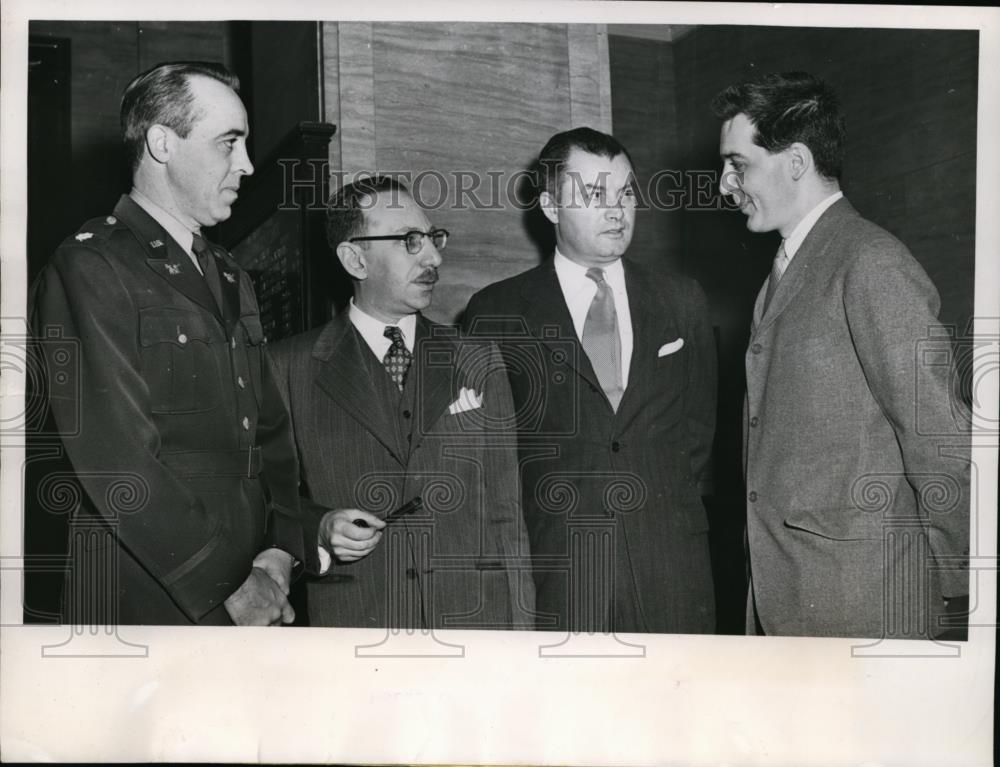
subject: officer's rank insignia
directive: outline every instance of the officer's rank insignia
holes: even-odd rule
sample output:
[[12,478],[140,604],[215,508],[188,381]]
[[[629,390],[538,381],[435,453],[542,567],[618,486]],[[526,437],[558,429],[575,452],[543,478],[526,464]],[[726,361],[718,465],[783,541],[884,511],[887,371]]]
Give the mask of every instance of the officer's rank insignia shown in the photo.
[[166,263],[165,267],[167,271],[170,275],[176,275],[181,272],[181,268],[180,264],[172,263]]
[[106,219],[106,224],[109,225],[113,225],[117,223],[117,219],[113,216],[108,216]]
[[89,239],[93,237],[93,234],[89,232],[80,232],[75,237],[76,240],[81,242]]
[[229,283],[234,284],[236,281],[234,274],[229,272],[223,272],[223,275]]
[[163,247],[163,243],[161,240],[157,239],[150,242],[150,246],[154,248],[158,248]]

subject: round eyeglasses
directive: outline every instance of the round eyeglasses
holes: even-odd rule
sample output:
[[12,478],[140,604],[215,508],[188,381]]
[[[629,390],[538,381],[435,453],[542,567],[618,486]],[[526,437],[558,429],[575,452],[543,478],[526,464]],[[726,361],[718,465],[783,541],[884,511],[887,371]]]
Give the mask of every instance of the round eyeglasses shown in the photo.
[[349,238],[348,242],[373,241],[404,241],[408,254],[415,255],[421,251],[424,245],[425,237],[430,237],[434,247],[438,250],[443,250],[446,246],[450,233],[444,229],[435,229],[428,232],[424,232],[417,230],[412,230],[403,234],[393,235],[366,236]]

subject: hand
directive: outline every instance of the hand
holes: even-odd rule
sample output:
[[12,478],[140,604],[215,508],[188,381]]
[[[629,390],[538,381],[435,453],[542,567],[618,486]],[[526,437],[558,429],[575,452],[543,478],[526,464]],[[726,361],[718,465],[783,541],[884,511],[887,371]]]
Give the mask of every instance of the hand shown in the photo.
[[270,548],[261,552],[253,561],[253,566],[264,570],[277,585],[285,596],[289,595],[291,579],[291,571],[293,563],[293,557],[283,550],[276,548]]
[[[334,557],[343,562],[354,562],[370,554],[380,541],[385,522],[372,514],[358,509],[337,509],[327,512],[322,518],[319,528],[319,543],[332,553]],[[356,519],[362,520],[369,526],[361,527],[353,524]]]
[[251,573],[241,586],[223,603],[235,625],[276,625],[280,623],[290,623],[294,621],[295,614],[285,595],[271,577],[261,568],[253,566]]

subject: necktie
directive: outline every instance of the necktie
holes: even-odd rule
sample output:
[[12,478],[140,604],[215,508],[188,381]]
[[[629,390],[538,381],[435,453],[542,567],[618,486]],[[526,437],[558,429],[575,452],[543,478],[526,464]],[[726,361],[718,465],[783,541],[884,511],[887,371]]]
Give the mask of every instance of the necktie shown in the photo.
[[403,390],[405,379],[412,360],[412,355],[405,345],[400,328],[396,326],[387,326],[384,331],[384,336],[393,342],[383,359],[385,369],[399,390]]
[[587,270],[587,277],[596,283],[597,290],[587,313],[583,331],[582,345],[591,362],[598,379],[613,409],[617,411],[623,392],[621,364],[621,343],[618,331],[614,297],[610,287],[605,280],[603,270],[595,267]]
[[208,286],[218,306],[222,308],[222,295],[220,279],[215,261],[215,257],[208,243],[199,234],[193,234],[192,251],[196,256]]
[[789,262],[785,252],[784,241],[782,241],[773,263],[765,295],[762,311],[762,315],[766,312],[779,282]]

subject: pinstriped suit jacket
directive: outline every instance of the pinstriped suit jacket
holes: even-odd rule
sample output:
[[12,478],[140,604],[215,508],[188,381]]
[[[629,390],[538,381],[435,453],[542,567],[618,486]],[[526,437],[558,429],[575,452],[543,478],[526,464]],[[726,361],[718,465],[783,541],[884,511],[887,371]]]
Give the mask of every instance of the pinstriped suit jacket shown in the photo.
[[534,269],[486,287],[471,298],[463,322],[476,334],[497,338],[511,381],[518,417],[525,513],[533,553],[540,628],[659,633],[712,633],[715,628],[714,596],[708,544],[708,521],[698,490],[706,487],[715,420],[716,356],[705,296],[697,282],[623,259],[635,343],[628,384],[617,413],[611,408],[576,334],[551,259]]
[[918,637],[940,632],[932,619],[943,597],[968,594],[966,564],[969,536],[969,435],[950,388],[949,337],[934,334],[939,306],[938,292],[904,245],[881,228],[862,218],[846,200],[839,200],[824,213],[807,236],[776,289],[766,315],[760,317],[766,283],[758,296],[746,360],[747,388],[746,417],[747,539],[752,583],[748,597],[747,629],[754,632],[753,607],[765,633],[803,636]]
[[[389,408],[379,406],[366,344],[343,312],[322,328],[274,345],[271,350],[275,373],[291,414],[304,492],[308,495],[307,541],[315,541],[317,521],[328,508],[360,508],[382,516],[420,494],[425,510],[390,524],[374,553],[354,563],[335,563],[327,574],[307,583],[310,622],[314,625],[354,627],[532,628],[534,592],[528,567],[527,539],[521,512],[510,390],[494,347],[460,339],[456,331],[418,317],[414,362],[407,376],[407,387],[413,387],[411,440],[400,440]],[[450,412],[463,387],[483,394],[482,408]]]

